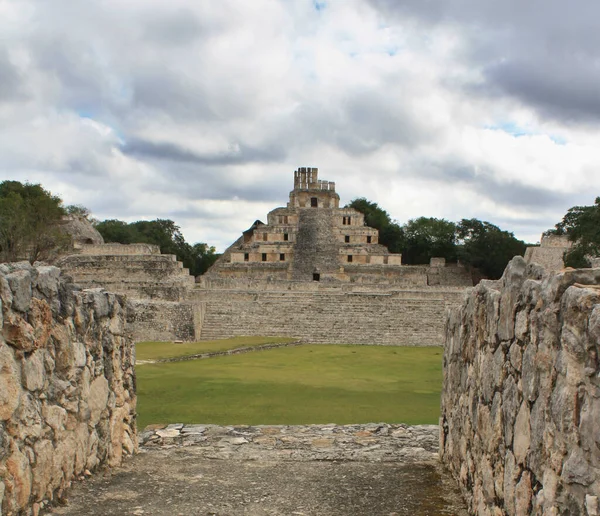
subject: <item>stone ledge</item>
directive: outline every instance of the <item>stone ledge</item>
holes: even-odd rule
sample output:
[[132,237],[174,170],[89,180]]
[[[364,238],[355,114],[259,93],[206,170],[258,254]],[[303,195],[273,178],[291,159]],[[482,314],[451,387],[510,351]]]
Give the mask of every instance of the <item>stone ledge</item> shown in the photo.
[[138,436],[141,449],[183,447],[192,446],[199,447],[203,457],[211,459],[321,461],[391,462],[408,463],[438,461],[439,429],[438,425],[417,425],[413,426],[402,424],[371,423],[367,424],[337,425],[333,424],[289,426],[285,425],[233,426],[172,424],[168,425],[150,425]]

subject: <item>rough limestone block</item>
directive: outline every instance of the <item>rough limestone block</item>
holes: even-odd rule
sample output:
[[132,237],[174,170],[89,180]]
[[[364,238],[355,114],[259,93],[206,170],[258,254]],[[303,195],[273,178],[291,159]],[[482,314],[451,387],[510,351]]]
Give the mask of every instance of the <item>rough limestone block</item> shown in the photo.
[[16,409],[19,403],[21,394],[21,381],[19,368],[13,354],[12,349],[0,340],[0,421],[8,420],[12,415]]
[[29,308],[32,297],[31,274],[28,270],[18,270],[6,275],[6,279],[9,285],[13,295],[12,306],[13,309],[20,312],[26,312]]

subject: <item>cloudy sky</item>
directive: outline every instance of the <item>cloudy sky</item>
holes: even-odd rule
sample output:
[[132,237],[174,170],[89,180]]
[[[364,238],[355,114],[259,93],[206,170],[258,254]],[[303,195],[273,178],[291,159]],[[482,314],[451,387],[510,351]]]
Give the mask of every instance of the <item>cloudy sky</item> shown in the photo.
[[180,225],[188,242],[205,241],[222,250],[256,219],[286,202],[296,167],[319,166],[321,178],[336,181],[343,204],[360,195],[378,203],[400,222],[423,215],[456,220],[473,217],[491,222],[533,243],[574,204],[592,204],[600,192],[600,11],[599,1],[517,0],[219,0],[0,0],[0,179],[39,182],[70,204],[84,204],[98,217],[128,220],[170,218]]

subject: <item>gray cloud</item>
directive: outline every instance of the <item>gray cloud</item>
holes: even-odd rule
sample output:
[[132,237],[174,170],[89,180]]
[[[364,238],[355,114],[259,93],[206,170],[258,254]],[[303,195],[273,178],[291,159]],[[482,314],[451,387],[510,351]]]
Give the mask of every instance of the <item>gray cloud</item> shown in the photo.
[[12,64],[8,58],[7,53],[0,48],[0,103],[14,101],[24,100],[26,95],[21,86],[23,79],[18,69]]
[[132,139],[121,147],[124,153],[134,156],[153,158],[178,162],[206,165],[227,165],[257,163],[265,163],[279,161],[285,159],[285,149],[281,147],[254,148],[243,144],[234,145],[230,151],[226,153],[201,154],[182,147],[176,143],[166,142],[155,142],[139,139]]
[[192,43],[204,33],[209,31],[209,27],[205,24],[196,16],[194,12],[187,8],[180,8],[173,11],[161,12],[156,16],[151,16],[144,24],[143,30],[145,39],[153,42],[176,47],[188,45]]
[[[414,18],[427,25],[454,26],[470,41],[464,52],[465,61],[482,70],[485,83],[476,89],[480,94],[495,97],[500,93],[514,97],[538,110],[543,116],[569,123],[576,121],[600,123],[600,33],[597,29],[597,21],[600,17],[600,3],[590,0],[585,0],[573,5],[557,0],[522,2],[518,0],[509,0],[502,2],[481,2],[477,0],[433,0],[426,2],[411,0],[400,2],[392,0],[369,0],[374,7],[389,16],[397,19]],[[471,85],[466,85],[466,91],[475,92]]]

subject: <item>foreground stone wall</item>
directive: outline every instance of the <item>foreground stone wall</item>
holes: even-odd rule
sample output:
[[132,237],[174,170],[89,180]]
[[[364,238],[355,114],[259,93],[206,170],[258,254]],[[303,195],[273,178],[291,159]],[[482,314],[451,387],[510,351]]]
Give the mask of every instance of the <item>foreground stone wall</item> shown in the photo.
[[508,266],[502,279],[496,282],[484,281],[473,290],[461,307],[452,312],[447,322],[442,400],[440,457],[458,480],[472,511],[479,514],[597,515],[600,490],[600,292],[600,269],[573,270],[549,274],[537,264],[528,265],[518,256]]
[[197,289],[194,293],[196,303],[204,305],[203,319],[196,325],[202,340],[241,336],[264,335],[298,337],[313,343],[341,343],[428,346],[442,345],[444,325],[447,308],[459,304],[464,292],[463,288],[448,288],[377,292],[310,291],[222,290]]
[[0,346],[0,515],[37,514],[47,501],[60,499],[73,478],[105,465],[118,465],[124,456],[136,451],[134,349],[131,340],[124,334],[125,310],[123,298],[100,290],[78,291],[64,280],[56,267],[32,267],[27,263],[0,265],[1,333]]

